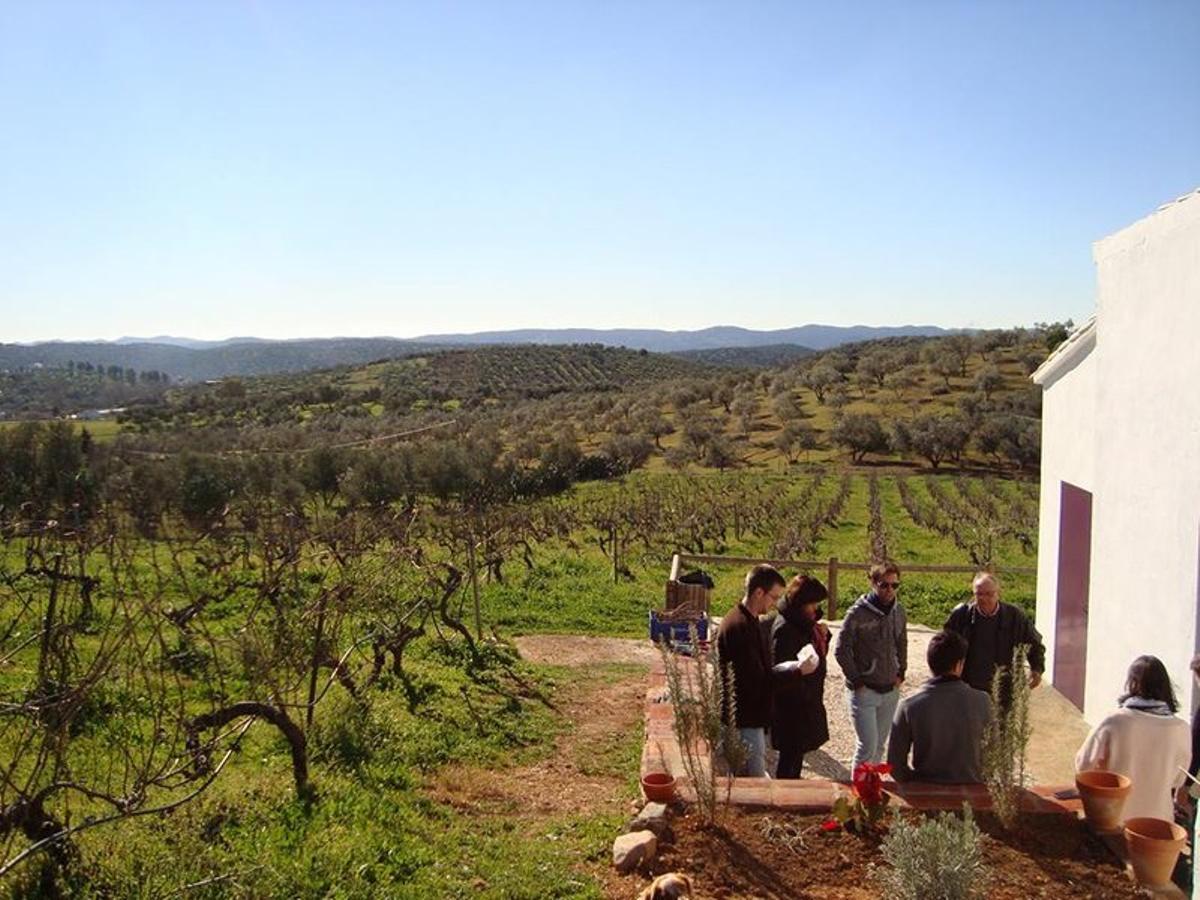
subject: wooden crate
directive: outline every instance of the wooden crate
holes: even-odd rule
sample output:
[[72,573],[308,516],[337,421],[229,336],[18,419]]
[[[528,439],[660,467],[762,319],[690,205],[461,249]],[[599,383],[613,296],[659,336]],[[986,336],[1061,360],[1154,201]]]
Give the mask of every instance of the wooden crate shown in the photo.
[[667,612],[681,612],[686,611],[695,615],[708,614],[712,589],[701,585],[683,583],[673,580],[666,581],[665,608]]

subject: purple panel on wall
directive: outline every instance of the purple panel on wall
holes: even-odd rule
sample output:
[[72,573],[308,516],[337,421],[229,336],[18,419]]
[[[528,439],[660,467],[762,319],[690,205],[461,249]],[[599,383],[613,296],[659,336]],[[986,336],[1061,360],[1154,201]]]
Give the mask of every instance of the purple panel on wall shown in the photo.
[[1083,709],[1086,672],[1088,605],[1090,584],[1090,560],[1092,505],[1092,493],[1063,481],[1061,487],[1056,619],[1053,683],[1058,690],[1079,708]]
[[[1197,531],[1196,585],[1196,631],[1194,639],[1194,656],[1200,656],[1200,527]],[[1194,677],[1190,683],[1192,695],[1191,708],[1194,714],[1200,701]]]

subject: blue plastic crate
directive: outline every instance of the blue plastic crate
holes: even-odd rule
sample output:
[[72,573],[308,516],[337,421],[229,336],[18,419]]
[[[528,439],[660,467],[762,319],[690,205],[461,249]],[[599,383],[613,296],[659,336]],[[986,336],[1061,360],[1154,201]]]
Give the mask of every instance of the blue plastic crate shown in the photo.
[[706,614],[701,614],[697,617],[684,620],[665,622],[661,620],[657,611],[649,610],[649,635],[651,640],[656,643],[666,639],[669,643],[686,642],[691,641],[690,627],[694,625],[698,641],[704,641],[708,639],[708,632],[709,620]]

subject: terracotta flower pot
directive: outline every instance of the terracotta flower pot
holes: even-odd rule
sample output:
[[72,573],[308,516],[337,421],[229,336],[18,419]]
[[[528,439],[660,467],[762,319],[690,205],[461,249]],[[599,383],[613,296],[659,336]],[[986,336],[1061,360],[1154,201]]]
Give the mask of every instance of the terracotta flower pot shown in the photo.
[[1099,832],[1114,832],[1120,829],[1122,821],[1121,815],[1125,801],[1131,789],[1131,781],[1127,776],[1104,770],[1094,770],[1077,773],[1076,778],[1076,785],[1082,801],[1086,818],[1092,828]]
[[1127,851],[1137,880],[1140,884],[1152,887],[1161,887],[1170,883],[1172,873],[1179,855],[1186,842],[1186,830],[1175,823],[1151,817],[1137,817],[1126,820],[1124,830]]
[[675,777],[667,773],[649,773],[641,777],[641,784],[644,795],[648,801],[666,803],[672,803],[676,797],[676,782]]

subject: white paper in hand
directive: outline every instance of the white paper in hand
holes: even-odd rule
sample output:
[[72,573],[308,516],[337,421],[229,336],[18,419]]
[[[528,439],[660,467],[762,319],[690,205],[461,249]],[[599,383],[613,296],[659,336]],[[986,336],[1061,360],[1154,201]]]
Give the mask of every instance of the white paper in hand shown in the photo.
[[804,675],[811,674],[816,671],[820,663],[820,659],[818,654],[813,645],[809,644],[802,648],[798,656],[800,672]]

